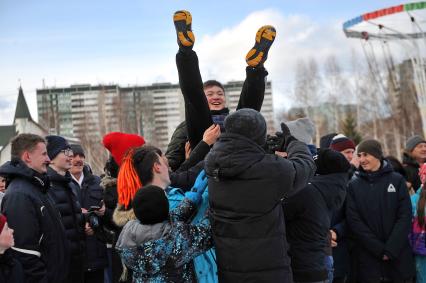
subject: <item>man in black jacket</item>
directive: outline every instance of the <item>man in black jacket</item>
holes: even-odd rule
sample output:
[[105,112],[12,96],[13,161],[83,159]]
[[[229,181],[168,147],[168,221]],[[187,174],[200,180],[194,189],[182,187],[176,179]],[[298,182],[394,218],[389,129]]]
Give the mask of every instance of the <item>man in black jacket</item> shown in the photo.
[[355,240],[355,259],[357,263],[356,274],[357,282],[369,283],[384,282],[411,282],[415,274],[414,260],[408,240],[408,236],[411,226],[411,204],[404,178],[393,170],[388,161],[384,160],[380,143],[375,140],[365,140],[359,144],[357,150],[360,161],[360,167],[358,171],[349,183],[346,207],[346,216],[347,224]]
[[[74,144],[70,146],[73,154],[70,172],[74,183],[78,188],[78,198],[85,216],[86,250],[86,254],[87,258],[84,277],[86,282],[95,283],[104,283],[104,268],[108,267],[107,250],[105,236],[103,232],[103,217],[107,217],[105,205],[103,202],[103,190],[100,185],[101,179],[91,173],[90,168],[85,163],[85,153],[83,149],[80,145]],[[112,219],[112,210],[109,210],[109,215]]]
[[208,176],[209,199],[211,222],[216,250],[219,282],[292,282],[290,260],[287,254],[288,245],[286,239],[286,233],[283,210],[281,204],[282,198],[287,197],[305,187],[315,172],[315,165],[307,146],[290,135],[288,127],[283,132],[288,159],[272,154],[266,154],[264,148],[266,141],[266,121],[260,113],[251,109],[241,109],[227,116],[225,120],[225,132],[215,144],[205,160],[205,169]]
[[329,228],[331,221],[331,215],[341,207],[345,199],[348,177],[349,163],[343,155],[331,149],[319,149],[315,162],[317,169],[316,174],[307,186],[297,193],[283,201],[283,206],[287,231],[287,238],[290,245],[289,253],[291,258],[291,263],[293,274],[294,282],[328,282],[328,272],[325,259],[329,255],[326,251],[331,249],[330,244]]
[[406,143],[405,149],[403,155],[403,162],[404,168],[407,174],[407,181],[411,183],[413,189],[416,191],[421,187],[421,181],[419,175],[419,169],[426,160],[426,140],[420,136],[416,135],[408,139]]
[[31,134],[20,134],[12,140],[11,145],[12,160],[0,167],[0,174],[6,176],[10,182],[2,203],[2,212],[7,216],[9,225],[14,231],[15,246],[13,252],[15,257],[19,260],[23,267],[26,279],[30,282],[47,282],[52,283],[61,282],[66,277],[69,264],[69,244],[66,238],[65,231],[58,212],[47,193],[51,184],[46,174],[48,165],[50,160],[46,150],[46,142],[42,137]]
[[84,282],[85,251],[84,232],[84,220],[81,207],[78,200],[77,187],[72,184],[72,179],[69,170],[71,167],[71,158],[73,155],[72,151],[68,143],[63,137],[51,135],[46,137],[47,143],[47,151],[51,161],[47,171],[51,183],[51,187],[49,191],[49,195],[53,200],[62,217],[61,219],[65,228],[66,234],[71,246],[71,258],[69,268],[69,272],[65,282],[74,283]]
[[[192,15],[187,11],[176,11],[173,18],[176,31],[179,50],[176,56],[176,62],[179,78],[179,82],[185,103],[185,121],[178,126],[175,131],[168,146],[166,154],[171,168],[175,172],[185,160],[185,144],[188,140],[192,150],[201,141],[204,131],[214,123],[221,126],[222,131],[224,118],[229,114],[229,110],[226,106],[225,90],[222,84],[215,80],[210,80],[203,83],[200,73],[197,54],[193,50],[195,39],[192,29]],[[276,35],[275,28],[271,26],[263,26],[257,32],[255,45],[248,53],[246,57],[247,66],[246,69],[246,79],[243,85],[237,109],[246,108],[250,108],[260,111],[264,97],[266,77],[268,73],[263,65],[267,58],[269,48],[271,47]]]

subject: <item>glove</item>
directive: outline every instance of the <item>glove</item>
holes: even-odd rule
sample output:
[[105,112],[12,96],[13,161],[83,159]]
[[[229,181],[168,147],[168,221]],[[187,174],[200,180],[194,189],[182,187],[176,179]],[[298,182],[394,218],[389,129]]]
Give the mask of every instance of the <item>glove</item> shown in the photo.
[[208,179],[204,169],[202,170],[197,177],[193,187],[190,191],[185,193],[185,197],[189,199],[193,203],[197,204],[201,201],[202,197],[202,195],[207,187],[207,183]]
[[282,143],[281,148],[283,152],[287,152],[288,145],[289,145],[292,141],[297,140],[291,133],[289,128],[288,127],[285,123],[281,123],[282,139]]

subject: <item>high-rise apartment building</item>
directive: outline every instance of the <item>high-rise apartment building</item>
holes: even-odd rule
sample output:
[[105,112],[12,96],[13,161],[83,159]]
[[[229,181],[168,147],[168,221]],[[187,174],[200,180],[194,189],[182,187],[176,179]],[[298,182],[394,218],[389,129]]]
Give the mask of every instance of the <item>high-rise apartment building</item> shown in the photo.
[[[185,119],[184,112],[184,103],[179,84],[163,83],[144,86],[121,87],[117,85],[74,85],[63,88],[46,88],[37,90],[38,119],[40,124],[48,130],[50,134],[55,134],[79,138],[85,147],[92,166],[103,166],[106,156],[103,149],[100,141],[107,132],[118,131],[140,134],[150,143],[156,145],[162,149],[166,149],[172,135],[179,123]],[[269,81],[266,86],[265,97],[262,108],[262,112],[268,123],[268,132],[274,132],[274,120],[271,85]],[[235,81],[224,85],[229,109],[235,111],[244,81]]]

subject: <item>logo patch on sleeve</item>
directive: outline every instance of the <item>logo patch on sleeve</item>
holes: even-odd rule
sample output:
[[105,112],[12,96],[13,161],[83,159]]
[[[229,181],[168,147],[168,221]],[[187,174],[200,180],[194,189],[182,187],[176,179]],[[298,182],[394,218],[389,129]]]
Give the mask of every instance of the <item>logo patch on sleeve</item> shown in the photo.
[[387,191],[388,192],[396,192],[396,189],[392,183],[388,186]]

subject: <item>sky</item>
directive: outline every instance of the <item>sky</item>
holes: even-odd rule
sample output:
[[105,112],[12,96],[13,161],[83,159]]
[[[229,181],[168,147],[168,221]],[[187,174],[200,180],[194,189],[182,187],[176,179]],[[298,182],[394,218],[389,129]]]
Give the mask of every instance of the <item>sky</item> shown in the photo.
[[275,109],[286,108],[290,102],[289,97],[294,76],[294,66],[297,60],[313,57],[320,62],[333,53],[342,62],[343,68],[349,65],[352,50],[361,51],[359,42],[345,38],[342,29],[343,22],[366,12],[400,4],[400,1],[384,0],[366,1],[348,0],[344,1],[310,0],[289,1],[277,0],[218,0],[214,1],[180,0],[167,1],[123,0],[119,1],[107,0],[77,0],[69,1],[47,0],[40,1],[26,0],[0,0],[0,124],[12,124],[19,86],[22,85],[33,118],[37,120],[36,90],[44,87],[64,87],[74,84],[96,84],[143,85],[161,82],[177,83],[178,79],[175,63],[177,48],[176,38],[172,17],[175,11],[183,9],[190,11],[193,18],[192,26],[196,39],[194,50],[198,53],[201,73],[204,80],[215,79],[225,82],[233,80],[243,80],[245,76],[245,55],[253,45],[257,28],[267,24],[275,26],[277,33],[276,39],[270,51],[265,66],[269,72],[268,78],[272,83]]

